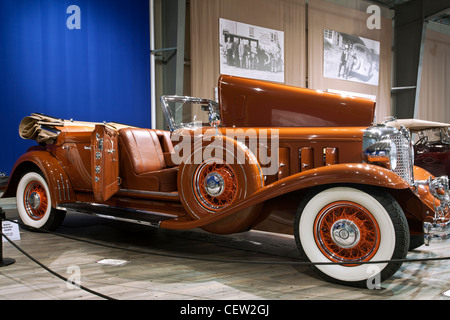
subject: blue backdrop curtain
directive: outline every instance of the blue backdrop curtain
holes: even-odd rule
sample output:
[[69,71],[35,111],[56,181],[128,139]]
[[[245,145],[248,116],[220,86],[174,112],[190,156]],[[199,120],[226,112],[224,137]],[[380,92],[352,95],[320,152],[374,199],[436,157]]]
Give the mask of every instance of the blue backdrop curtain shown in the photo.
[[[42,113],[61,118],[88,121],[114,121],[142,127],[150,127],[151,121],[149,11],[149,0],[75,0],[71,1],[57,0],[0,0],[0,118],[2,137],[0,148],[0,171],[9,174],[15,160],[36,142],[24,141],[18,135],[18,127],[21,119],[34,112]],[[67,9],[73,5],[77,6],[79,12]],[[78,22],[80,29],[74,28]]]

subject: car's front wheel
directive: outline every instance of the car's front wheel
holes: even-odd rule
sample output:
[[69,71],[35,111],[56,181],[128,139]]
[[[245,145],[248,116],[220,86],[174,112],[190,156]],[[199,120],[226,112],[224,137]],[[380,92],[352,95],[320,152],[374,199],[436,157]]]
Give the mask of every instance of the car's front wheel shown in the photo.
[[32,229],[48,230],[51,231],[56,229],[62,222],[65,216],[65,211],[63,211],[52,208],[52,200],[48,185],[44,177],[38,172],[33,171],[24,174],[21,178],[17,187],[16,198],[18,211],[20,219],[24,225],[28,226]]
[[349,187],[334,187],[313,193],[306,197],[299,206],[295,222],[295,235],[297,246],[301,254],[309,261],[323,264],[313,265],[313,269],[326,279],[332,282],[360,287],[370,286],[376,281],[381,282],[390,277],[400,268],[402,262],[365,263],[363,262],[386,261],[405,258],[409,247],[409,230],[407,221],[402,210],[396,201],[387,193],[370,188],[360,189]]

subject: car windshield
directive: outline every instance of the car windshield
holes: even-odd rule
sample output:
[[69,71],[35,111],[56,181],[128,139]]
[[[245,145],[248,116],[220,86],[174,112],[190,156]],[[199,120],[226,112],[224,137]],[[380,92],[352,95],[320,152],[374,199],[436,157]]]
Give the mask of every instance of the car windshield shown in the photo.
[[446,128],[442,128],[441,131],[442,141],[446,143],[449,143],[450,145],[450,128],[448,127]]
[[420,137],[427,137],[426,142],[430,143],[434,143],[441,142],[450,144],[450,128],[430,128],[432,129],[427,129],[422,131],[419,136]]
[[211,121],[213,120],[217,121],[219,117],[219,108],[217,102],[207,99],[197,98],[182,96],[162,96],[161,99],[162,107],[170,130],[174,131],[181,128],[194,128],[206,126],[211,126]]

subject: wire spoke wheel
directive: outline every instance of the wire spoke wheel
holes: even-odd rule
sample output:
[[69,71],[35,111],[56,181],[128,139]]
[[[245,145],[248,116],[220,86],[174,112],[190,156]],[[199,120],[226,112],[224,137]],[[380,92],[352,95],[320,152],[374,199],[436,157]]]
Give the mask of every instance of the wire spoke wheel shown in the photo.
[[65,217],[65,211],[58,210],[52,207],[52,199],[48,185],[41,172],[31,171],[24,174],[21,178],[17,186],[16,197],[18,214],[24,225],[31,227],[31,230],[37,229],[48,230],[55,230],[62,222]]
[[199,165],[194,175],[193,187],[196,197],[201,205],[208,210],[217,211],[233,203],[236,197],[238,188],[238,183],[236,174],[232,167],[215,159],[211,159]]
[[[233,139],[223,136],[213,136],[210,141],[206,140],[193,147],[194,152],[186,156],[179,166],[177,182],[181,202],[190,218],[198,220],[207,218],[233,208],[237,204],[245,199],[264,186],[260,165],[255,156],[250,150]],[[204,230],[219,234],[226,234],[240,232],[247,230],[256,222],[263,208],[259,205],[252,205],[212,223],[202,226]]]
[[25,188],[24,197],[23,201],[25,208],[26,212],[31,219],[35,220],[39,220],[44,217],[48,207],[48,197],[45,189],[39,181],[34,180],[29,183]]
[[324,255],[328,257],[331,261],[340,262],[358,262],[370,260],[377,251],[379,246],[380,237],[380,233],[378,225],[376,221],[367,209],[355,203],[347,201],[340,201],[329,204],[320,211],[315,222],[314,228],[316,243]]
[[[317,190],[311,192],[300,203],[295,220],[295,226],[294,231],[297,247],[301,255],[308,261],[319,263],[323,262],[327,263],[312,266],[313,270],[325,279],[331,282],[360,287],[365,287],[375,277],[381,282],[394,274],[401,267],[401,262],[385,262],[394,259],[405,259],[409,246],[409,227],[405,216],[401,208],[392,196],[386,192],[368,187],[355,188],[343,186]],[[386,261],[382,263],[372,263],[376,261]],[[336,262],[336,264],[327,264],[330,262]]]

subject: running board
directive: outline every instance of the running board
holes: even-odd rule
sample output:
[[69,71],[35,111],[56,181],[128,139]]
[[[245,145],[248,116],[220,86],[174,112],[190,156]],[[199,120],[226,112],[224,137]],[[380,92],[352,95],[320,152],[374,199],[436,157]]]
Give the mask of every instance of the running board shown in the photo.
[[104,218],[134,223],[154,227],[159,227],[162,221],[176,219],[177,216],[168,214],[145,211],[109,206],[105,205],[88,203],[66,203],[58,205],[58,209],[72,211],[94,215]]

